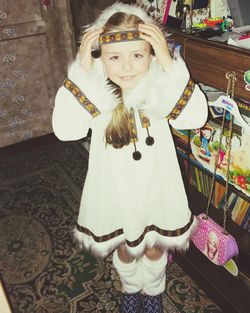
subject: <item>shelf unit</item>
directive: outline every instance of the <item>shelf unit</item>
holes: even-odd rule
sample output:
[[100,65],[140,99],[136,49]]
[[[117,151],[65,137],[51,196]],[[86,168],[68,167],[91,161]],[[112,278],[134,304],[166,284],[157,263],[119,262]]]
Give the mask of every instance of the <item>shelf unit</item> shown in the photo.
[[[176,260],[197,282],[222,310],[227,313],[247,313],[250,309],[250,270],[249,266],[250,262],[250,233],[229,219],[227,225],[227,229],[237,240],[239,246],[240,254],[235,260],[239,269],[239,275],[235,278],[222,267],[215,265],[211,262],[199,251],[191,244],[190,250],[184,255],[177,255]],[[235,92],[235,96],[250,102],[250,92],[245,89],[245,83],[243,77],[245,71],[249,70],[250,66],[250,51],[243,49],[232,47],[225,44],[215,42],[202,38],[202,34],[194,35],[190,35],[180,32],[171,30],[172,35],[167,38],[181,44],[181,51],[189,69],[192,77],[196,82],[200,82],[226,92],[227,82],[225,76],[226,72],[233,71],[236,73],[237,81]],[[188,142],[179,137],[173,131],[173,137],[175,141],[177,154],[183,177],[184,182],[188,197],[190,207],[196,215],[206,210],[207,202],[207,198],[198,191],[198,189],[190,185],[190,166],[195,166],[206,175],[212,177],[212,173],[197,162],[188,156],[191,152]],[[223,211],[220,209],[210,208],[209,215],[222,226]],[[231,185],[229,190],[236,193],[246,201],[250,202],[250,198]],[[225,181],[216,176],[216,181],[225,186]],[[191,162],[188,166],[186,162]]]

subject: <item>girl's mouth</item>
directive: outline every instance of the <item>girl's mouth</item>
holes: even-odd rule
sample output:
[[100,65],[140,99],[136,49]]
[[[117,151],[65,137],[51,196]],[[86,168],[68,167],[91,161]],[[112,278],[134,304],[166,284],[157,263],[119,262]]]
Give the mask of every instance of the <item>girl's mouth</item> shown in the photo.
[[136,75],[131,75],[133,76],[119,76],[120,79],[124,81],[128,81],[133,79],[135,76]]

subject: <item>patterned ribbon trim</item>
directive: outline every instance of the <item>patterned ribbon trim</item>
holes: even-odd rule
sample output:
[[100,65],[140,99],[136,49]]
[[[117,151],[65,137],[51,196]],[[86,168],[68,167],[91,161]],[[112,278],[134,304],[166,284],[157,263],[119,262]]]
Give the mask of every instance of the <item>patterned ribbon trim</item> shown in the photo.
[[[151,231],[154,231],[163,236],[168,237],[176,237],[180,236],[186,232],[188,231],[192,224],[194,219],[194,216],[192,215],[189,222],[183,227],[175,230],[167,230],[161,229],[158,227],[154,225],[147,226],[144,231],[139,238],[133,241],[130,241],[126,240],[127,245],[131,247],[135,247],[139,245],[143,240],[146,234]],[[76,227],[78,231],[92,237],[96,242],[101,243],[112,239],[125,233],[122,231],[124,230],[120,229],[116,230],[113,232],[107,235],[100,236],[96,236],[93,232],[86,228],[77,224]]]
[[144,40],[140,38],[140,32],[137,30],[130,30],[128,31],[119,32],[115,32],[104,34],[99,36],[99,45],[109,44],[113,43],[122,42],[140,40]]
[[139,115],[142,127],[144,128],[148,128],[150,125],[150,121],[148,117],[140,110],[139,111]]
[[181,113],[184,108],[187,104],[193,92],[195,87],[195,84],[190,78],[180,98],[172,110],[168,115],[166,118],[175,120]]
[[101,113],[95,105],[88,99],[77,85],[69,79],[68,78],[64,80],[63,85],[66,89],[70,91],[84,109],[94,117],[98,116]]
[[138,140],[138,135],[137,131],[136,124],[135,116],[133,108],[131,108],[128,115],[129,117],[129,122],[131,130],[131,135],[130,142],[133,143],[137,142]]
[[158,227],[154,225],[147,226],[144,231],[139,238],[133,241],[128,241],[126,240],[127,245],[131,247],[135,247],[139,245],[143,240],[146,234],[151,231],[154,231],[161,235],[165,237],[177,237],[183,234],[188,231],[192,224],[194,219],[194,216],[192,215],[189,222],[183,227],[175,230],[167,230],[161,229]]
[[[133,108],[131,108],[129,114],[129,120],[131,131],[131,143],[134,143],[138,141],[138,136],[136,124],[135,116]],[[148,117],[141,111],[139,109],[139,115],[142,127],[144,128],[148,128],[150,125],[150,121]]]

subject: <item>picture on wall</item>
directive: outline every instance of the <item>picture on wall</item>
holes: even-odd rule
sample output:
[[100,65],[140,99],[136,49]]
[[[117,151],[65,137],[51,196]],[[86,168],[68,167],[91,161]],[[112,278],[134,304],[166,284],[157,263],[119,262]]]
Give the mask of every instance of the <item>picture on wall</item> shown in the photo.
[[166,25],[168,14],[173,0],[137,0],[136,3],[140,5],[145,5],[148,12],[149,12],[155,16],[156,18],[160,18],[162,21],[164,25]]

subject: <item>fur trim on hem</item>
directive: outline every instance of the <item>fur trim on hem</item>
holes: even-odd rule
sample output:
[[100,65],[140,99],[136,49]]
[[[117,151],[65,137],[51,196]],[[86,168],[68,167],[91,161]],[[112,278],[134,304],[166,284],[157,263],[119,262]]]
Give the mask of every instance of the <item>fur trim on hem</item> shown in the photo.
[[80,249],[84,249],[96,257],[100,258],[104,258],[123,243],[125,243],[125,239],[124,234],[121,235],[111,239],[108,241],[99,243],[94,240],[91,236],[83,234],[83,233],[79,231],[75,228],[73,231],[73,236],[76,242],[78,242]]
[[[158,246],[162,247],[165,251],[179,251],[184,253],[188,250],[189,246],[189,242],[191,237],[198,227],[199,222],[198,218],[194,215],[194,220],[189,229],[183,234],[179,236],[175,237],[166,237],[161,235],[154,231],[151,231],[146,234],[144,240],[137,246],[132,248],[126,245],[127,250],[130,255],[136,258],[142,256],[146,248],[151,248],[154,246]],[[73,231],[73,235],[75,239],[78,243],[81,249],[85,249],[95,256],[101,258],[105,257],[122,244],[126,242],[124,234],[118,236],[107,241],[99,243],[94,240],[90,235],[86,235],[79,231],[75,228]]]
[[126,245],[128,253],[135,257],[137,257],[143,254],[146,248],[152,248],[153,246],[157,246],[162,248],[167,251],[177,251],[183,253],[185,253],[188,249],[191,236],[196,232],[199,222],[198,218],[194,215],[194,220],[189,229],[183,234],[179,236],[175,237],[166,237],[161,235],[156,232],[152,231],[146,234],[144,239],[141,244],[136,247],[132,248]]

